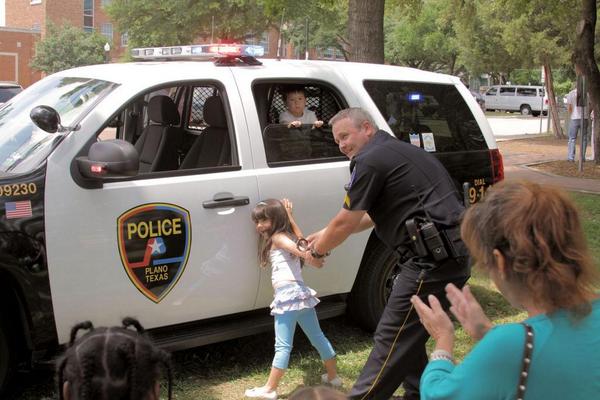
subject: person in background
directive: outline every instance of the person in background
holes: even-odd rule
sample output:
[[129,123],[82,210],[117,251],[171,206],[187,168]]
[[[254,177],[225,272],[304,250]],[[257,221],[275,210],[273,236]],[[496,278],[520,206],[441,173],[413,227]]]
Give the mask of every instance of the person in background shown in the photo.
[[296,325],[299,324],[313,346],[317,349],[326,369],[326,374],[322,375],[322,382],[339,387],[343,384],[337,375],[335,351],[322,331],[314,308],[319,302],[315,291],[305,285],[301,270],[303,260],[316,267],[323,266],[323,260],[315,260],[302,245],[302,234],[292,215],[292,204],[287,198],[280,201],[276,199],[268,199],[258,203],[252,212],[252,219],[260,236],[259,259],[261,267],[270,267],[272,284],[275,292],[273,301],[270,306],[275,320],[275,354],[267,383],[263,386],[245,390],[245,396],[249,398],[270,399],[277,399],[276,389],[288,366]]
[[[373,227],[377,236],[391,251],[396,252],[400,271],[394,281],[390,296],[374,333],[374,347],[348,397],[356,399],[389,399],[401,383],[405,388],[405,399],[419,399],[419,378],[428,361],[425,346],[429,336],[411,307],[410,298],[415,293],[425,298],[429,294],[443,295],[445,285],[450,282],[462,287],[470,275],[466,249],[460,239],[459,224],[464,207],[451,177],[436,157],[421,148],[399,140],[385,131],[379,130],[370,115],[361,108],[349,108],[339,112],[330,121],[334,138],[342,153],[349,157],[351,174],[342,208],[326,227],[308,237],[313,257],[319,258],[342,243],[350,235]],[[413,227],[427,228],[428,237],[434,239],[423,243],[421,234],[415,232],[415,242],[408,230]]]
[[[170,357],[168,353],[154,345],[146,335],[144,329],[138,321],[132,318],[125,318],[121,327],[103,327],[95,328],[90,321],[79,323],[72,328],[69,345],[64,354],[57,362],[57,377],[59,400],[111,400],[115,399],[146,400],[159,400],[161,369],[167,371],[168,389],[168,400],[172,395],[172,374]],[[78,339],[77,334],[81,329],[89,331]],[[133,326],[136,330],[128,329]]]
[[[568,149],[567,160],[573,162],[575,161],[576,146],[576,142],[578,134],[581,130],[581,139],[583,142],[583,157],[584,161],[588,142],[590,138],[591,127],[590,112],[591,107],[586,107],[585,112],[586,116],[583,116],[583,107],[577,105],[578,103],[578,91],[575,86],[566,96],[567,110],[570,117],[568,135]],[[586,120],[586,132],[583,132],[583,126],[582,122],[584,117]]]
[[279,114],[279,123],[284,124],[288,124],[288,127],[293,127],[297,128],[304,124],[312,124],[314,128],[319,128],[323,126],[323,121],[319,121],[315,113],[306,107],[306,94],[303,86],[297,85],[293,85],[285,88],[282,94],[287,109]]
[[598,270],[593,264],[576,207],[566,193],[533,183],[508,181],[496,185],[487,192],[483,202],[474,205],[467,210],[461,229],[462,236],[478,267],[488,274],[500,292],[511,305],[526,312],[528,317],[521,323],[512,323],[493,326],[467,286],[461,290],[450,284],[445,288],[451,311],[469,335],[478,342],[460,364],[454,364],[453,355],[455,337],[453,323],[440,306],[439,299],[432,295],[427,298],[429,305],[414,295],[412,301],[424,326],[435,341],[435,347],[421,379],[421,399],[553,399],[600,399],[600,298],[597,292]]

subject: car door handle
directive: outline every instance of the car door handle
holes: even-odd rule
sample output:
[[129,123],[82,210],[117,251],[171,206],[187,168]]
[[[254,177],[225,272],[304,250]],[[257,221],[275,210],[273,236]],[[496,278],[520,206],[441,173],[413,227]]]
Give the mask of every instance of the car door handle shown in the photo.
[[249,204],[249,197],[245,196],[235,196],[231,193],[227,192],[219,192],[213,196],[213,199],[205,201],[202,204],[204,208],[209,209],[222,208],[236,206],[243,206]]

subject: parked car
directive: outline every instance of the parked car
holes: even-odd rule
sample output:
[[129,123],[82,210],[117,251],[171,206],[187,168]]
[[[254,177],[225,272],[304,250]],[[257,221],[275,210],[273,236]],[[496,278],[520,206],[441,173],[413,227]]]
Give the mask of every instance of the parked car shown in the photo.
[[[309,124],[295,130],[277,122],[285,106],[282,95],[285,84],[303,85],[308,105],[325,122],[344,107],[365,107],[381,128],[436,155],[447,168],[467,203],[477,202],[488,187],[503,178],[502,159],[485,116],[465,86],[456,77],[395,66],[296,60],[259,60],[243,52],[209,61],[193,60],[198,57],[215,56],[206,46],[175,46],[164,48],[134,49],[134,57],[154,61],[95,65],[57,72],[32,85],[0,111],[0,235],[0,388],[18,363],[23,368],[49,358],[67,342],[72,324],[90,318],[96,325],[113,325],[126,315],[138,317],[158,344],[173,351],[260,332],[273,328],[267,309],[273,297],[268,270],[260,269],[257,259],[257,235],[250,217],[251,207],[263,198],[293,198],[295,215],[306,234],[321,228],[341,209],[344,186],[350,178],[348,160],[340,153],[328,126],[314,130]],[[305,269],[305,281],[320,294],[319,317],[326,318],[348,312],[365,328],[374,329],[396,276],[396,256],[381,243],[372,231],[354,235],[331,254],[323,270]]]
[[545,116],[548,108],[548,100],[545,94],[544,87],[540,86],[504,85],[497,85],[489,88],[485,93],[485,100],[486,110],[492,111],[497,110],[519,112],[523,115],[528,115],[539,116],[541,111]]
[[0,105],[1,105],[13,97],[17,94],[22,91],[22,87],[18,84],[13,82],[0,82]]
[[484,112],[486,109],[486,105],[485,100],[483,95],[477,91],[471,90],[470,91],[471,95],[473,96],[480,107]]

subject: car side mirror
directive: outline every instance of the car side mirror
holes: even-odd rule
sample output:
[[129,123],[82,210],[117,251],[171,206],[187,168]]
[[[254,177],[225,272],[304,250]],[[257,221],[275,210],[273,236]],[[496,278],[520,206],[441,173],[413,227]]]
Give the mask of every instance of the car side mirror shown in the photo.
[[33,108],[30,113],[30,118],[34,123],[38,127],[46,132],[51,133],[62,132],[72,130],[76,130],[80,127],[77,126],[73,127],[66,127],[62,126],[59,113],[53,108],[49,106],[44,105],[40,105]]
[[139,168],[139,156],[137,151],[131,143],[120,139],[109,140],[96,142],[91,145],[87,156],[76,157],[76,161],[80,172],[84,177],[99,180],[122,178],[137,176]]

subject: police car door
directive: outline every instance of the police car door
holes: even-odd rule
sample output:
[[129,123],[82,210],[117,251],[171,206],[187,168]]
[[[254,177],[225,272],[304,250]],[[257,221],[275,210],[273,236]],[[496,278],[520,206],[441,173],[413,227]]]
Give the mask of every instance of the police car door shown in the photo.
[[[219,117],[223,123],[218,133],[224,135],[230,143],[221,153],[221,160],[213,159],[203,164],[196,159],[187,163],[186,168],[160,172],[151,170],[132,179],[108,182],[97,188],[85,187],[69,172],[74,159],[99,132],[108,133],[108,118],[121,108],[129,118],[135,106],[128,99],[132,96],[120,88],[102,102],[82,121],[80,129],[67,137],[48,162],[46,204],[46,224],[49,271],[54,311],[60,342],[66,341],[70,327],[78,321],[91,319],[97,325],[118,323],[123,316],[135,316],[148,329],[252,310],[260,277],[256,259],[256,234],[250,218],[251,205],[258,201],[256,177],[244,170],[250,159],[247,129],[243,113],[231,111],[243,109],[235,87],[228,87],[228,67],[213,72],[214,79],[209,82],[197,82],[168,86],[152,95],[163,96],[162,103],[174,101],[183,123],[169,121],[182,136],[178,164],[183,165],[185,158],[204,132],[208,134],[207,117],[202,115],[202,109],[212,98],[224,106],[211,109],[210,113],[224,113]],[[149,118],[155,124],[161,124],[168,113],[164,108],[154,117],[150,107],[148,116],[140,112],[136,118]],[[140,135],[125,132],[127,125],[140,125],[126,119],[112,125],[120,126],[118,135],[123,137]],[[203,149],[194,154],[215,154],[218,149]],[[145,164],[152,163],[143,156],[145,149],[138,148]],[[149,96],[143,96],[144,102],[155,103]]]

